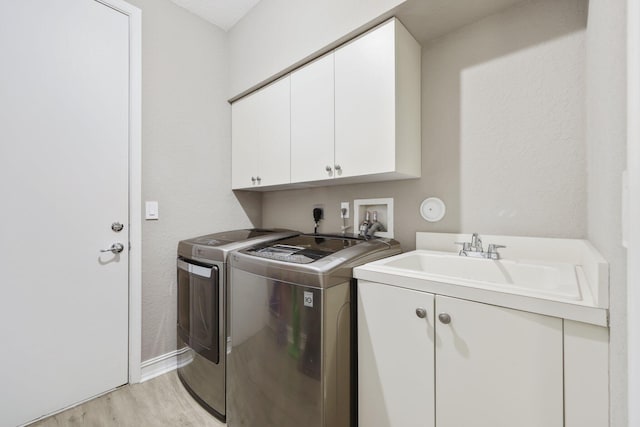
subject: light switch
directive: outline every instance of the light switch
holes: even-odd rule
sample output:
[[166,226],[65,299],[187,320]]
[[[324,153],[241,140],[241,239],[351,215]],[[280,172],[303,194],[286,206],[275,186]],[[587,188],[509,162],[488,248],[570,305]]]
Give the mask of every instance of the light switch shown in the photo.
[[145,212],[146,210],[145,219],[148,220],[158,220],[159,216],[158,206],[158,202],[156,201],[146,201],[145,204]]

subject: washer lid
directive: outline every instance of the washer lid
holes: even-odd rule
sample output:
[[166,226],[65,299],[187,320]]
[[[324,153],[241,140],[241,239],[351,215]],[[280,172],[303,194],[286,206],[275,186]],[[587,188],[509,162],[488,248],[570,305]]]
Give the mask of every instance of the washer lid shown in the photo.
[[214,261],[225,262],[228,253],[234,250],[240,249],[261,243],[281,239],[300,234],[296,231],[280,229],[240,229],[211,234],[180,241],[178,245],[178,256],[188,259],[204,262],[210,262]]
[[246,249],[246,252],[254,256],[278,260],[292,263],[303,264],[310,263],[350,247],[367,242],[365,238],[329,235],[301,235],[273,242],[259,245],[253,248]]
[[310,287],[329,288],[352,278],[353,267],[400,253],[401,249],[399,242],[389,239],[375,237],[367,240],[353,236],[306,234],[265,243],[258,244],[243,250],[236,251],[230,257],[230,264],[233,269],[241,270],[270,279],[303,284]]
[[234,230],[211,234],[186,240],[195,244],[210,246],[218,246],[234,242],[243,241],[254,238],[271,234],[278,232],[286,231],[288,230],[276,229],[241,229],[239,230]]

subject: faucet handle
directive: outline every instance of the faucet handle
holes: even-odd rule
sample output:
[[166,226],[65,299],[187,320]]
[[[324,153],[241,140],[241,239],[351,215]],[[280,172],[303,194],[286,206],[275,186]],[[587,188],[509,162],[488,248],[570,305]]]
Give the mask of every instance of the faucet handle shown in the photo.
[[469,242],[454,242],[455,244],[460,245],[462,246],[461,251],[469,251],[471,247],[471,243]]
[[493,244],[489,244],[488,250],[487,253],[489,258],[497,260],[500,259],[500,255],[496,249],[505,248],[507,247],[505,245]]

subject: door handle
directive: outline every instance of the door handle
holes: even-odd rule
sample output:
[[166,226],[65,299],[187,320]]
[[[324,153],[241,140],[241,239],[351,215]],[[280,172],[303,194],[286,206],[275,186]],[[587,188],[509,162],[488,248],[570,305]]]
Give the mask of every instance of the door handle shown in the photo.
[[113,243],[110,248],[100,250],[100,252],[112,252],[113,254],[117,254],[122,252],[124,249],[124,245],[120,243]]
[[213,267],[206,267],[200,266],[193,264],[188,263],[179,259],[177,262],[177,267],[182,270],[195,275],[206,278],[211,278],[213,269]]

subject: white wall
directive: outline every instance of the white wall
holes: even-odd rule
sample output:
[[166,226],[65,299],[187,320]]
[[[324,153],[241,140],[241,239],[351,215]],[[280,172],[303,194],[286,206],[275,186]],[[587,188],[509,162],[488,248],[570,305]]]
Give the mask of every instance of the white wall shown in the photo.
[[[636,0],[627,0],[627,82],[628,86],[627,97],[627,165],[629,173],[629,189],[630,193],[628,219],[640,218],[640,3]],[[638,287],[640,280],[640,264],[628,261],[640,259],[640,221],[628,221],[628,228],[629,248],[627,254],[627,289],[628,311],[627,316],[628,338],[628,391],[627,402],[640,402],[640,344],[640,291]],[[634,426],[640,425],[640,405],[628,405],[628,426]]]
[[230,86],[229,97],[233,97],[251,88],[302,61],[315,52],[357,30],[405,1],[406,0],[335,0],[313,1],[287,0],[262,0],[229,31],[230,61]]
[[[578,0],[559,1],[539,1],[518,5],[434,42],[424,50],[423,138],[427,159],[424,169],[429,181],[447,179],[449,183],[457,182],[457,188],[443,186],[437,191],[448,199],[459,215],[459,230],[464,231],[480,230],[484,233],[583,236],[585,232],[585,208],[584,95],[584,30],[587,2]],[[448,157],[442,158],[436,154],[447,143]]]
[[[395,199],[395,233],[405,249],[415,248],[415,231],[430,231],[566,237],[584,237],[586,233],[586,187],[584,125],[584,89],[586,0],[538,0],[517,5],[435,40],[422,49],[422,178],[414,180],[271,192],[263,194],[263,225],[296,227],[308,231],[312,229],[311,211],[314,204],[325,204],[326,213],[320,230],[329,231],[340,230],[339,202],[363,198],[391,197]],[[433,224],[425,222],[417,212],[421,201],[428,196],[441,197],[447,205],[447,215],[443,221]]]
[[142,361],[176,350],[176,273],[175,260],[178,241],[189,237],[251,225],[251,219],[260,222],[260,195],[242,195],[242,206],[230,189],[230,107],[226,101],[228,93],[228,55],[226,34],[220,29],[166,0],[128,0],[142,10],[143,98],[142,102],[143,182],[143,200],[158,200],[160,220],[143,222]]
[[621,174],[626,165],[626,7],[625,0],[590,0],[587,36],[586,76],[587,88],[586,111],[587,175],[588,203],[588,238],[610,263],[610,293],[611,339],[610,353],[611,395],[611,426],[627,426],[627,343],[626,306],[627,302],[626,281],[626,253],[621,244]]

